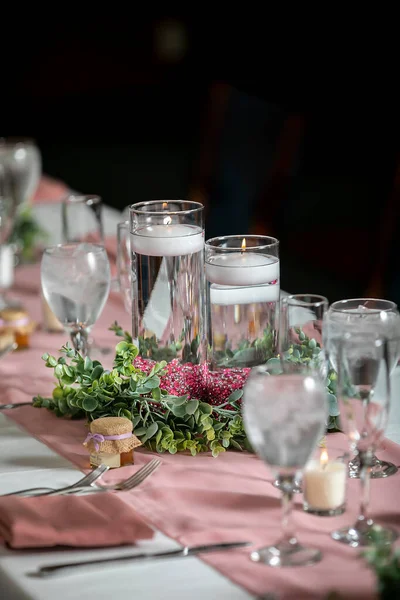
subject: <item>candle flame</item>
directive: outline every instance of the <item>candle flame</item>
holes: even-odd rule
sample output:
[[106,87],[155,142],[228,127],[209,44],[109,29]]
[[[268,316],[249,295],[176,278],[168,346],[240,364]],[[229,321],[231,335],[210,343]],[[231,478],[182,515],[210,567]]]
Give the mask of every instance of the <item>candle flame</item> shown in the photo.
[[247,239],[243,238],[241,246],[241,250],[243,253],[246,249],[246,240]]
[[167,202],[163,202],[162,204],[162,208],[165,209],[167,209],[168,205],[168,204]]
[[166,225],[170,225],[172,221],[171,217],[169,216],[165,218],[164,217],[163,223]]
[[322,468],[325,468],[327,464],[329,459],[327,449],[325,448],[323,449],[322,450],[320,456],[320,463]]

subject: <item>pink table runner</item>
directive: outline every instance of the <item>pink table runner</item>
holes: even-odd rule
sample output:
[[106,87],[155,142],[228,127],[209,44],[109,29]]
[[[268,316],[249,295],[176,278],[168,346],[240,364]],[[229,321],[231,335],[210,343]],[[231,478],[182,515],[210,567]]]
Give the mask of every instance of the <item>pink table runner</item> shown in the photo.
[[[195,544],[216,541],[249,540],[257,547],[276,541],[280,533],[280,513],[279,492],[271,485],[272,477],[268,470],[256,456],[228,451],[214,460],[209,454],[194,456],[161,454],[163,465],[140,489],[122,495],[142,516],[164,533],[183,544]],[[259,596],[267,591],[277,591],[283,599],[321,599],[334,589],[345,598],[374,599],[375,579],[360,558],[358,550],[345,547],[330,539],[329,534],[333,529],[350,523],[357,516],[359,481],[349,479],[348,509],[343,516],[331,518],[321,518],[305,514],[301,508],[301,495],[297,499],[294,519],[299,537],[305,544],[315,545],[323,550],[324,558],[318,565],[304,568],[276,569],[252,563],[247,549],[205,556],[203,560],[251,593]],[[39,330],[32,338],[32,349],[8,356],[0,362],[0,403],[28,402],[36,392],[47,396],[52,390],[52,371],[45,368],[40,356],[44,351],[55,352],[66,340],[64,335],[48,335]],[[86,433],[85,422],[61,420],[45,410],[27,407],[6,412],[8,416],[36,437],[83,469],[88,468],[88,455],[82,444]],[[372,481],[371,506],[373,516],[378,522],[400,526],[400,514],[398,506],[399,475],[384,480]],[[21,298],[33,317],[40,320],[39,273],[37,266],[17,270],[15,294]],[[113,346],[117,340],[106,328],[117,318],[123,326],[129,327],[129,317],[124,313],[121,299],[112,295],[93,333],[98,344]],[[400,447],[387,441],[379,456],[400,464]],[[135,467],[125,467],[124,477],[149,460],[151,452],[139,449]],[[328,436],[328,444],[347,447],[344,435]],[[107,474],[107,480],[121,478],[120,470]]]

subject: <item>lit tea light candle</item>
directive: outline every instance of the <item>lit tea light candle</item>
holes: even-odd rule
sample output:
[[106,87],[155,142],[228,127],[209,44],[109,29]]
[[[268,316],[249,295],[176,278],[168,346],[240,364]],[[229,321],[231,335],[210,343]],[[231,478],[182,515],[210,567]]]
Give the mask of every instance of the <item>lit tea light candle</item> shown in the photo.
[[329,516],[340,514],[344,511],[346,490],[347,472],[346,464],[338,460],[329,460],[327,448],[322,448],[319,460],[312,460],[307,464],[303,473],[303,477],[304,509],[308,512],[324,516]]
[[199,252],[204,248],[204,231],[199,227],[180,224],[171,224],[171,219],[168,215],[164,220],[164,224],[149,225],[138,229],[133,233],[131,233],[131,248],[135,253],[152,256],[175,256],[186,255]]
[[206,264],[206,277],[209,282],[224,286],[253,286],[271,283],[279,280],[279,260],[277,257],[265,254],[256,253],[246,248],[245,238],[242,243],[242,250],[240,251],[217,255],[210,257]]

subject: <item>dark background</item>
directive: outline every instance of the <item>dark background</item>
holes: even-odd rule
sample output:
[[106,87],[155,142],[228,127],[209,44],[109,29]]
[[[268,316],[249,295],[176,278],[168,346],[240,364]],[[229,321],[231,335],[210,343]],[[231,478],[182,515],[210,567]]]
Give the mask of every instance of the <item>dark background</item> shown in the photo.
[[346,32],[328,24],[304,30],[271,20],[234,21],[232,17],[217,18],[177,15],[137,16],[132,9],[85,16],[60,13],[30,22],[28,18],[13,27],[3,63],[2,121],[0,133],[5,136],[33,136],[42,152],[44,172],[83,192],[100,194],[106,203],[120,209],[138,201],[163,198],[192,198],[206,203],[206,235],[258,232],[277,236],[281,242],[282,287],[290,291],[327,294],[329,301],[368,294],[400,301],[398,254],[400,184],[398,170],[399,130],[396,38],[386,29],[360,27]]

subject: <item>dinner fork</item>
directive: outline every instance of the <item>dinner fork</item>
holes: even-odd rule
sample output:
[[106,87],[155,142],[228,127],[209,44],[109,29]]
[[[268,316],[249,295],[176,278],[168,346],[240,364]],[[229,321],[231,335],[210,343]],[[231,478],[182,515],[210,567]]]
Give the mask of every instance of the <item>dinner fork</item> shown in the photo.
[[5,494],[0,494],[0,496],[13,496],[11,495],[20,496],[35,496],[44,495],[55,492],[72,489],[79,488],[83,486],[90,486],[102,476],[110,467],[104,465],[100,465],[95,469],[75,483],[65,487],[56,489],[52,488],[44,487],[37,487],[20,490]]
[[40,495],[52,496],[56,495],[79,494],[83,493],[88,494],[111,491],[128,491],[138,486],[146,479],[160,466],[161,462],[159,459],[153,459],[128,479],[115,484],[107,485],[101,485],[92,486],[94,485],[76,487],[68,489],[51,491]]

